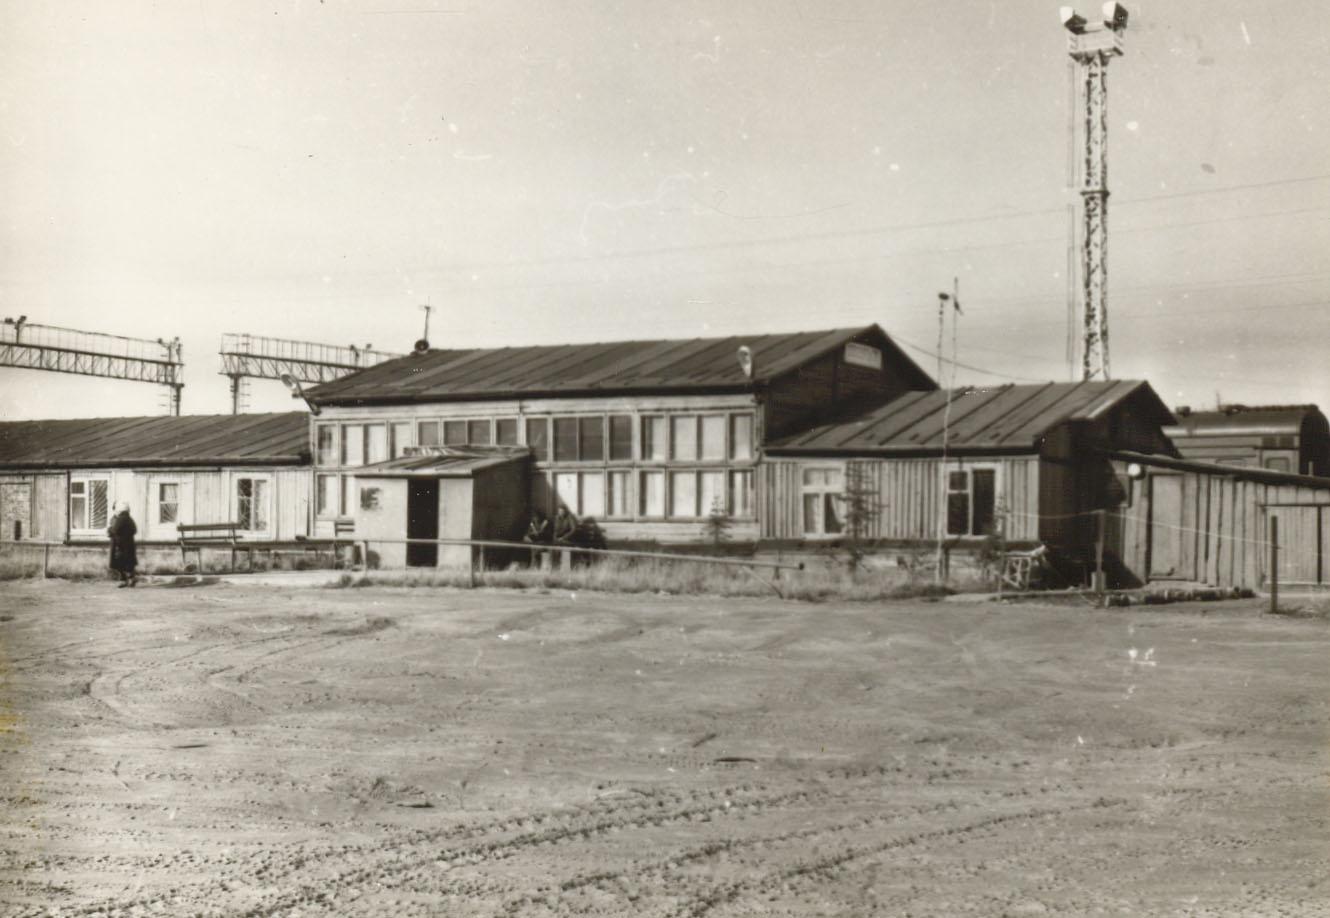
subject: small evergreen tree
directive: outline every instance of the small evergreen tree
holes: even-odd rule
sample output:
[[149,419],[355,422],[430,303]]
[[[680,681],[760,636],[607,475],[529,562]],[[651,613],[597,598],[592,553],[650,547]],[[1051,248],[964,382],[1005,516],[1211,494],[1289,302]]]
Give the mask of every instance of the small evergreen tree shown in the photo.
[[718,497],[713,500],[710,511],[704,522],[704,534],[708,541],[717,549],[730,538],[730,532],[733,522],[726,510],[722,499]]
[[847,569],[852,574],[863,565],[863,561],[869,550],[872,533],[880,516],[883,507],[868,464],[863,462],[847,462],[842,502],[845,538],[844,543]]

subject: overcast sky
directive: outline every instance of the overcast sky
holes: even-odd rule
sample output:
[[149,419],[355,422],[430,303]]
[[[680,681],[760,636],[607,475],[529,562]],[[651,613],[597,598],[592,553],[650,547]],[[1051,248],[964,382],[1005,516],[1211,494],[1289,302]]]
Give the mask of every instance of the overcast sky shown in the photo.
[[[431,303],[433,345],[455,347],[732,334],[880,324],[930,373],[936,372],[937,294],[959,277],[958,384],[1077,379],[1067,358],[1069,182],[1069,65],[1056,2],[837,0],[574,3],[555,0],[340,0],[0,3],[0,179],[0,314],[52,325],[150,338],[180,336],[186,362],[185,414],[228,412],[230,395],[217,352],[225,331],[408,351]],[[1312,0],[1230,3],[1173,0],[1131,3],[1125,55],[1109,67],[1110,349],[1113,377],[1148,379],[1168,404],[1330,402],[1330,14]],[[0,417],[21,418],[163,413],[165,389],[144,384],[0,368]],[[277,381],[250,382],[251,410],[298,408]]]

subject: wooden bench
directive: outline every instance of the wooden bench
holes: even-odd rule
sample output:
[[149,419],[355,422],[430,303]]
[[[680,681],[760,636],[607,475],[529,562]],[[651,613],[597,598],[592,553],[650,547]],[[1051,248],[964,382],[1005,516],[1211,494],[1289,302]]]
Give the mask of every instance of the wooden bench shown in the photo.
[[187,551],[194,550],[198,559],[198,570],[202,572],[202,549],[206,547],[219,548],[229,548],[231,555],[231,570],[235,571],[237,551],[244,550],[249,553],[249,566],[252,567],[252,549],[241,542],[238,537],[239,524],[232,522],[177,525],[178,539],[182,554],[182,563],[187,563]]

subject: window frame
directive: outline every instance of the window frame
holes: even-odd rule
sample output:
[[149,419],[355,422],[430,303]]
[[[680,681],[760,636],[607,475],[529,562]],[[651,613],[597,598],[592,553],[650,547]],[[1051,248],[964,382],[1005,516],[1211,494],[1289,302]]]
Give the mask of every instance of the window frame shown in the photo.
[[[986,537],[987,532],[975,532],[975,472],[986,472],[992,475],[991,499],[992,504],[988,511],[988,515],[993,525],[998,525],[997,509],[1001,503],[1001,466],[997,463],[985,462],[947,463],[941,470],[940,490],[943,497],[943,503],[940,509],[942,531],[947,538],[978,539]],[[962,494],[966,495],[966,532],[956,532],[951,529],[951,494]],[[964,491],[952,487],[952,474],[964,474],[966,483]]]
[[[110,484],[110,475],[79,475],[70,477],[67,497],[68,527],[71,534],[87,535],[92,534],[105,535],[112,515]],[[104,495],[104,519],[99,526],[90,523],[92,507],[91,501],[92,493],[91,483],[102,483]],[[82,492],[79,496],[83,503],[81,525],[75,525],[73,502],[75,498],[74,484],[82,485]]]
[[[844,536],[844,515],[843,510],[846,473],[843,465],[808,465],[800,465],[800,491],[799,510],[802,535],[805,539],[838,538]],[[837,480],[835,484],[823,482],[810,484],[807,478],[809,472],[835,473]],[[838,528],[829,531],[827,527],[827,509],[839,506],[836,512]],[[817,495],[816,512],[812,521],[808,517],[808,498]]]
[[[230,490],[231,496],[232,518],[237,524],[237,531],[252,534],[265,534],[273,531],[275,522],[272,515],[273,495],[273,475],[266,473],[237,472],[233,476]],[[250,526],[241,526],[241,501],[240,486],[243,481],[251,481],[250,508]],[[253,492],[255,483],[262,483],[262,494],[258,503],[258,514],[254,509],[256,496]],[[257,515],[263,525],[256,527],[252,525]]]

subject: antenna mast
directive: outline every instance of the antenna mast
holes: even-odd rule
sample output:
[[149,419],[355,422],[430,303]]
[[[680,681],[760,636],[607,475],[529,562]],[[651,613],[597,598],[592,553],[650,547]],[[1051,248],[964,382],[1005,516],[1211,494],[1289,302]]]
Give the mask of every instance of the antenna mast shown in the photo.
[[1060,13],[1063,26],[1070,32],[1068,50],[1083,88],[1083,172],[1081,190],[1083,217],[1082,263],[1083,324],[1082,379],[1110,378],[1109,363],[1107,305],[1107,202],[1107,102],[1106,73],[1110,59],[1123,53],[1122,37],[1128,21],[1128,11],[1119,3],[1110,2],[1103,5],[1102,23],[1091,25],[1071,7],[1062,7]]

